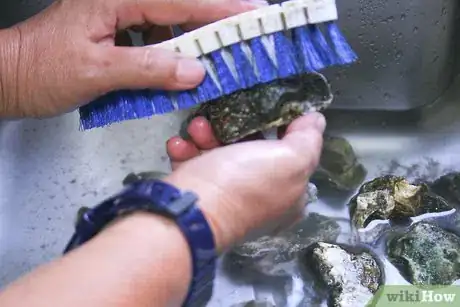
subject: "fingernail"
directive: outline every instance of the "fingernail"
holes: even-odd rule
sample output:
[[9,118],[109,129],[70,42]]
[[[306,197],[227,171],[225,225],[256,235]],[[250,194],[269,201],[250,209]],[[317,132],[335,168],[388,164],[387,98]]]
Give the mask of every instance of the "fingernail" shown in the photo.
[[323,133],[326,127],[326,120],[322,113],[316,113],[315,116],[316,116],[315,125],[316,129],[322,133]]
[[243,2],[249,3],[255,6],[260,7],[268,6],[270,4],[267,1],[263,0],[243,0]]
[[198,83],[203,77],[205,70],[201,62],[195,59],[184,58],[179,60],[176,70],[176,78],[179,83],[187,85],[194,85]]

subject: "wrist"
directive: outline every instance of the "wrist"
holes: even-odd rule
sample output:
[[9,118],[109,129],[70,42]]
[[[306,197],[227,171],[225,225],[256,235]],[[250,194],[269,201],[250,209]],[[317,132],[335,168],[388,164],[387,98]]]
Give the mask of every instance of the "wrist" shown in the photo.
[[0,30],[0,100],[0,117],[14,117],[18,115],[19,106],[18,105],[18,76],[19,58],[21,39],[21,35],[19,30],[16,26],[11,28]]
[[204,215],[212,231],[215,240],[216,250],[221,253],[231,246],[236,239],[233,233],[224,229],[221,219],[222,215],[226,217],[226,221],[231,224],[231,218],[224,211],[227,201],[222,192],[214,186],[195,177],[183,176],[176,171],[162,180],[171,184],[184,191],[190,191],[198,195],[199,198],[197,204]]

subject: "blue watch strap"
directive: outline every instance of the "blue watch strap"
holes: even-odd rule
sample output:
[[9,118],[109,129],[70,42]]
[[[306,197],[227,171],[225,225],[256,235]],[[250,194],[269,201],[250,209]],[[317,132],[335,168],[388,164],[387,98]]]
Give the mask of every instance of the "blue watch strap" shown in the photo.
[[66,253],[88,241],[112,221],[118,217],[137,211],[148,211],[174,219],[187,241],[191,252],[192,260],[192,281],[183,306],[194,306],[201,298],[205,290],[212,290],[215,273],[217,255],[212,231],[202,211],[196,206],[197,196],[189,192],[182,193],[176,187],[159,180],[147,180],[133,183],[129,185],[120,193],[108,199],[92,209],[87,210],[77,223],[75,233],[63,252]]
[[[176,222],[181,229],[188,242],[191,252],[193,269],[192,282],[183,306],[193,306],[199,303],[204,291],[212,287],[215,275],[216,263],[217,253],[216,255],[215,243],[212,230],[200,209],[195,205],[189,206],[189,210],[184,214],[180,215]],[[190,193],[185,193],[181,200],[184,206],[190,203],[192,197],[194,198],[193,205],[197,201],[196,196]],[[182,206],[177,204],[178,208]]]

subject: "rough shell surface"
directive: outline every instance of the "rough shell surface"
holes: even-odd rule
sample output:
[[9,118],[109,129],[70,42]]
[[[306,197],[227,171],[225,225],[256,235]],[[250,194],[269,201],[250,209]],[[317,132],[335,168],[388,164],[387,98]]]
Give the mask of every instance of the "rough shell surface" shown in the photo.
[[208,119],[218,140],[224,144],[232,143],[258,132],[264,131],[271,128],[283,126],[290,123],[296,118],[307,112],[319,111],[328,107],[332,101],[333,97],[330,87],[325,77],[318,73],[309,73],[273,81],[269,83],[257,85],[251,88],[228,95],[202,105],[190,115],[188,119],[183,123],[180,134],[184,138],[189,138],[187,131],[188,124],[194,117],[203,116]]
[[337,189],[347,191],[354,190],[362,184],[367,174],[367,171],[359,161],[350,143],[345,139],[341,137],[326,135],[324,139],[322,152],[319,165],[311,180],[319,185],[324,182]]
[[356,195],[351,200],[349,204],[350,214],[353,223],[356,227],[361,228],[366,227],[372,220],[384,220],[388,219],[396,221],[413,217],[432,212],[440,212],[452,210],[452,207],[441,197],[431,192],[426,184],[414,185],[410,184],[405,178],[389,175],[377,178],[364,184]]
[[149,172],[131,173],[128,174],[123,180],[123,185],[126,185],[131,184],[140,180],[161,179],[167,176],[168,174],[164,172],[156,171],[151,171]]
[[442,176],[433,182],[430,186],[433,192],[441,196],[447,200],[451,204],[459,207],[460,203],[460,172],[453,172]]
[[335,221],[325,216],[315,213],[310,213],[308,216],[291,228],[276,236],[265,236],[253,241],[247,242],[234,248],[228,255],[232,262],[244,267],[263,274],[271,276],[287,276],[291,274],[291,267],[295,265],[297,253],[316,241],[335,241],[339,235],[340,231],[340,225]]
[[381,284],[383,275],[377,261],[371,254],[364,251],[359,253],[351,252],[338,245],[322,242],[318,242],[309,247],[307,252],[304,257],[304,264],[314,275],[317,280],[327,288],[328,297],[328,307],[347,307],[364,306],[371,300]]
[[387,245],[389,259],[399,270],[402,275],[411,283],[415,285],[449,285],[460,278],[460,237],[435,225],[427,223],[422,222],[412,225],[408,232],[390,239]]

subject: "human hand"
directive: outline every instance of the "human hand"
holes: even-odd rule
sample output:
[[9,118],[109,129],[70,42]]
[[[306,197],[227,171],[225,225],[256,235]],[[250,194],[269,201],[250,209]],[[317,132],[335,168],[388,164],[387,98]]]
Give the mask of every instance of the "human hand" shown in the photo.
[[173,90],[194,88],[202,81],[205,72],[199,60],[182,57],[177,53],[150,47],[135,47],[115,46],[116,33],[124,29],[135,27],[147,27],[155,31],[155,26],[180,25],[186,30],[265,5],[263,1],[235,0],[182,0],[176,1],[158,0],[59,0],[47,9],[32,18],[9,29],[0,31],[0,98],[0,116],[7,117],[34,116],[51,116],[72,110],[107,92],[118,89],[161,88]]
[[190,124],[188,130],[192,140],[187,141],[177,137],[171,138],[166,145],[174,171],[166,180],[184,189],[193,191],[200,196],[200,206],[211,224],[220,250],[225,249],[252,234],[257,233],[260,229],[273,230],[295,220],[303,211],[305,202],[301,200],[305,193],[307,180],[314,171],[318,163],[322,146],[322,134],[326,124],[323,116],[317,112],[297,119],[289,125],[284,136],[279,140],[258,140],[225,146],[220,148],[207,121],[202,117],[194,119]]

